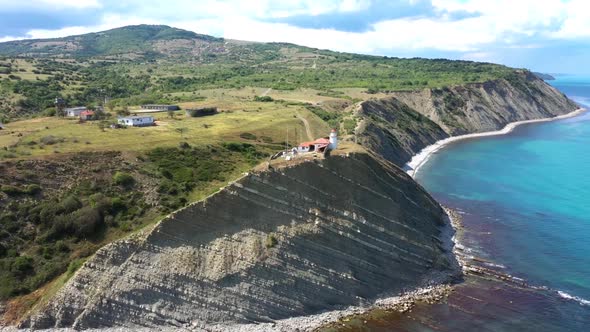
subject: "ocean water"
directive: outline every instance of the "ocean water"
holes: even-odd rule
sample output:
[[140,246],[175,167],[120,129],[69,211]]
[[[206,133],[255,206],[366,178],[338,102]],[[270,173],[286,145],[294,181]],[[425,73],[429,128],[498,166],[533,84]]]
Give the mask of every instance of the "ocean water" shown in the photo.
[[[419,306],[411,313],[388,317],[368,323],[371,330],[448,331],[590,331],[590,111],[576,117],[557,121],[523,125],[506,135],[458,141],[440,150],[417,172],[416,179],[440,202],[461,212],[465,229],[463,242],[470,250],[470,254],[488,260],[491,269],[514,276],[531,287],[522,287],[501,281],[469,276],[451,296],[446,303]],[[550,83],[590,110],[590,77],[572,76],[561,76]]]

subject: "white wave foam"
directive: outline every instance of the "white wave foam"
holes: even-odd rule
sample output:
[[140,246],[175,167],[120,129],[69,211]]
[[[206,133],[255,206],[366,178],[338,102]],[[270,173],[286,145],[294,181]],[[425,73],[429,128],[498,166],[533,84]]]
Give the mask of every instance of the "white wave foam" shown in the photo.
[[590,306],[590,300],[587,300],[577,296],[572,295],[562,291],[557,291],[558,295],[563,298],[568,300],[572,300],[577,302],[581,305],[583,305]]
[[489,266],[492,267],[503,269],[507,269],[505,268],[507,267],[501,264],[498,264],[490,262],[484,262],[484,264]]
[[403,168],[411,177],[415,177],[418,170],[420,168],[427,162],[432,155],[450,143],[460,140],[471,138],[503,135],[509,133],[519,125],[529,123],[544,122],[557,120],[572,117],[580,114],[586,111],[585,109],[581,108],[573,112],[551,118],[528,120],[514,122],[510,123],[500,130],[480,133],[475,133],[450,137],[438,141],[433,144],[426,147],[416,154],[412,158]]

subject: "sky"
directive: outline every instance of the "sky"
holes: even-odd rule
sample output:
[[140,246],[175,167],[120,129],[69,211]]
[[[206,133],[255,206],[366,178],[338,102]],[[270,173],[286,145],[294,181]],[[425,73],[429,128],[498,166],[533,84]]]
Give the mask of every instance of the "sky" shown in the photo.
[[498,63],[550,73],[567,73],[590,74],[590,0],[402,0],[396,1],[374,0],[214,0],[200,1],[178,0],[33,0],[20,1],[0,0],[0,41],[33,38],[51,38],[100,31],[128,25],[143,24],[164,24],[205,34],[232,39],[267,42],[288,42],[313,47],[338,51],[388,56],[462,59]]

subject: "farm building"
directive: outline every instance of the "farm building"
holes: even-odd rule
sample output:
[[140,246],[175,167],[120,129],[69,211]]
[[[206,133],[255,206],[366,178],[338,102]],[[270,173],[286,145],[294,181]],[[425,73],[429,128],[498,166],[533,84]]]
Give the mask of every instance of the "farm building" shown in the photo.
[[64,111],[65,116],[70,117],[79,117],[80,115],[83,111],[87,111],[87,108],[85,107],[74,107],[72,108],[66,108]]
[[151,126],[155,124],[154,122],[154,118],[151,116],[127,116],[129,117],[124,117],[118,118],[118,123],[122,125],[129,126],[134,126],[138,127],[147,126]]
[[173,111],[180,110],[180,107],[176,105],[161,105],[150,104],[146,105],[141,105],[141,108],[145,110],[165,111]]
[[90,110],[85,110],[80,113],[80,119],[84,121],[91,120],[93,120],[95,116],[95,112]]

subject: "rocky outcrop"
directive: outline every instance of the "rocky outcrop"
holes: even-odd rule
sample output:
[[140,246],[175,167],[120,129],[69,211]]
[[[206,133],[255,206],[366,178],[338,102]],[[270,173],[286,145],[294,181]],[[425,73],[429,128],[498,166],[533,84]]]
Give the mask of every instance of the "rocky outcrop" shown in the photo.
[[578,106],[563,94],[528,71],[516,71],[505,78],[487,82],[440,89],[426,89],[421,91],[401,92],[393,92],[391,97],[379,100],[372,100],[362,103],[356,114],[362,119],[356,133],[357,141],[369,149],[400,166],[404,165],[414,155],[425,147],[441,139],[451,136],[497,130],[502,128],[511,122],[552,117],[574,111]]
[[207,324],[260,322],[316,313],[346,305],[362,304],[384,294],[396,294],[402,290],[421,286],[434,276],[452,278],[459,270],[448,246],[449,235],[443,210],[424,190],[402,171],[388,162],[360,153],[304,162],[291,167],[249,174],[201,202],[196,203],[166,218],[146,235],[115,242],[100,249],[48,303],[21,325],[36,328],[72,327],[76,328],[189,326],[202,327]]

